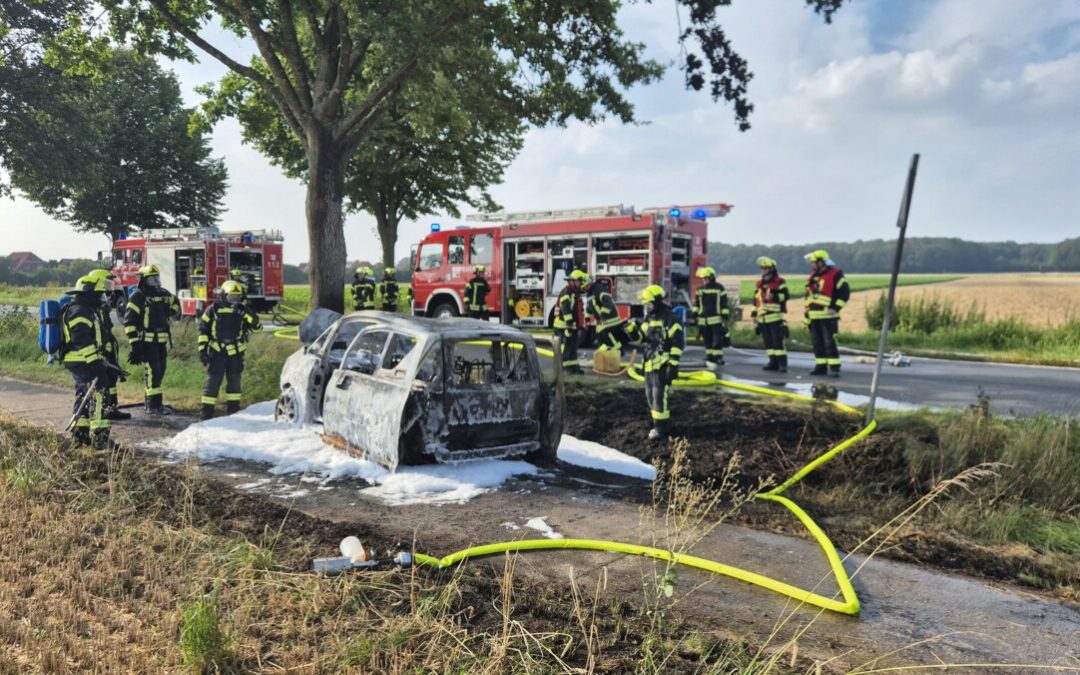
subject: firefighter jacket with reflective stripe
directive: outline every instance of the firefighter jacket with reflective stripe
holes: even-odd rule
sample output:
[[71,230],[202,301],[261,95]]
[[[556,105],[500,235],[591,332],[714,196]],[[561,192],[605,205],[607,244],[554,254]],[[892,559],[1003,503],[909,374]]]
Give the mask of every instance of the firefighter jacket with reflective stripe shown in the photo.
[[639,329],[644,336],[644,354],[645,372],[655,371],[669,364],[678,367],[685,345],[685,334],[682,323],[667,303],[656,302],[652,311],[645,318]]
[[468,309],[472,311],[479,311],[487,309],[486,297],[490,291],[490,286],[487,280],[480,276],[475,276],[466,283],[465,292],[465,303]]
[[842,309],[850,297],[850,288],[841,270],[834,266],[830,266],[819,272],[813,272],[808,279],[806,289],[806,315],[810,320],[830,318],[828,310],[832,309],[838,312]]
[[567,285],[559,294],[555,311],[554,328],[558,329],[575,330],[579,327],[578,320],[578,315],[580,298],[578,294]]
[[132,293],[128,300],[127,309],[124,321],[125,332],[130,342],[168,343],[170,332],[169,322],[171,317],[179,315],[180,310],[177,298],[169,291],[159,288],[139,288]]
[[769,280],[764,276],[757,281],[754,298],[754,309],[751,314],[760,323],[771,323],[784,320],[789,292],[785,279],[777,274],[771,274]]
[[593,317],[599,329],[608,329],[620,325],[623,321],[620,316],[616,305],[611,294],[607,291],[601,291],[592,296],[588,309],[589,315]]
[[398,301],[398,285],[395,279],[385,279],[378,284],[379,290],[383,305],[396,305]]
[[118,352],[119,344],[112,332],[113,328],[110,306],[107,300],[99,303],[99,311],[104,343],[106,352],[107,352],[115,357]]
[[730,314],[727,295],[724,286],[713,280],[700,286],[697,291],[694,312],[697,316],[699,325],[714,325],[722,323]]
[[364,277],[352,284],[352,291],[354,299],[354,307],[357,309],[375,309],[376,305],[376,281],[372,278],[368,277]]
[[213,352],[224,352],[228,355],[233,356],[244,352],[251,333],[262,329],[257,314],[242,303],[234,305],[219,300],[204,311],[199,321],[199,332],[198,343],[200,349],[207,348]]
[[105,337],[101,320],[101,308],[96,298],[82,294],[76,294],[73,301],[65,306],[61,317],[63,362],[92,364],[103,358],[105,351]]

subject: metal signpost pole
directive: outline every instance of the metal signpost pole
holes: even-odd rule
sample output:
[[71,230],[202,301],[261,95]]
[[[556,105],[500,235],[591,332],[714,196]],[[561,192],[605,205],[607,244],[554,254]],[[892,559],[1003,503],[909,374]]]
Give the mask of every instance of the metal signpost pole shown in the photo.
[[882,329],[872,380],[866,418],[867,425],[874,419],[875,405],[878,392],[880,374],[890,328],[897,284],[905,238],[908,219],[914,186],[920,155],[915,153],[912,158],[898,218],[897,226],[900,231],[897,242],[883,320]]

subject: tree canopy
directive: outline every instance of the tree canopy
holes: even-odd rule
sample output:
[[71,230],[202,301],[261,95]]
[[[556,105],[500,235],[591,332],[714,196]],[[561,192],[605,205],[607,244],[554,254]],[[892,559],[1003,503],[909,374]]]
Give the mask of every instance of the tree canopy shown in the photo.
[[8,102],[0,129],[0,161],[10,177],[11,185],[48,213],[84,231],[99,231],[110,235],[152,227],[212,225],[218,218],[226,185],[226,172],[221,160],[211,158],[207,136],[187,133],[192,110],[184,107],[176,77],[152,61],[123,50],[109,53],[108,61],[94,77],[66,74],[41,60],[8,71],[18,95]]

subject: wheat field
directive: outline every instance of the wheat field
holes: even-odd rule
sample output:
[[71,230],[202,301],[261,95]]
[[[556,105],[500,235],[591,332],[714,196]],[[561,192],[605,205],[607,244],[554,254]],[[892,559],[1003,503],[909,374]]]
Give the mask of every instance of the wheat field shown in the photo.
[[[1080,317],[1080,273],[1012,273],[1006,274],[973,274],[954,280],[924,285],[897,287],[897,299],[934,298],[951,303],[957,308],[965,311],[974,305],[985,313],[988,319],[1015,317],[1032,325],[1046,327],[1061,325],[1071,317]],[[866,310],[886,290],[878,289],[853,293],[850,301],[842,312],[841,329],[846,332],[867,331]],[[803,303],[800,298],[789,303],[787,320],[794,325],[803,319]]]

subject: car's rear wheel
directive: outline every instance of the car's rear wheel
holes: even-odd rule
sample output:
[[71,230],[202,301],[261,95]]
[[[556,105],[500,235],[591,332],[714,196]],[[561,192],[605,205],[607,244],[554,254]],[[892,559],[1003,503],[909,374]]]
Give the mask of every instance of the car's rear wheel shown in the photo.
[[445,319],[457,317],[459,314],[458,310],[455,304],[449,301],[445,301],[436,305],[436,306],[432,312],[432,318]]

